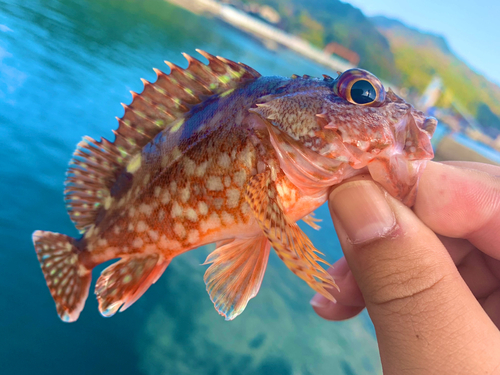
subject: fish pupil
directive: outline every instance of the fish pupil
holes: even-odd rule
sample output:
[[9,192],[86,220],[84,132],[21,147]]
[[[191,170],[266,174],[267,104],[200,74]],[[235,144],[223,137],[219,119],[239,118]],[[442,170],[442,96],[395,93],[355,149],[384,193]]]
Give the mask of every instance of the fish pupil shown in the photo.
[[351,88],[351,97],[354,102],[358,104],[367,104],[373,102],[376,98],[377,94],[375,89],[369,81],[365,80],[360,80],[355,82]]

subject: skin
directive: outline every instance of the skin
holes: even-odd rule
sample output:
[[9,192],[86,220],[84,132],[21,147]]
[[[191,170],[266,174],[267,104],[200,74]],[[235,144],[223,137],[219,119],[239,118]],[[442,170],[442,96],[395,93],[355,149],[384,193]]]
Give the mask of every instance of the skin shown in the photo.
[[[317,295],[310,301],[316,313],[324,319],[337,321],[352,318],[366,307],[375,326],[384,374],[500,374],[500,167],[476,163],[460,162],[438,163],[430,162],[421,177],[415,205],[410,209],[391,197],[366,176],[356,178],[336,187],[329,195],[329,207],[345,256],[328,271],[339,285],[341,292],[332,291],[337,301],[336,305]],[[364,192],[370,202],[365,211],[360,211],[359,194]]]

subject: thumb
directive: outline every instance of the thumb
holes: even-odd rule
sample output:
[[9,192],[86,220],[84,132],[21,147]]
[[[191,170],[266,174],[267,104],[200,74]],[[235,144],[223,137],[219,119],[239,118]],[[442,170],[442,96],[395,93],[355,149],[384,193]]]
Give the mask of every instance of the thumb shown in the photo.
[[348,265],[361,290],[369,313],[375,326],[384,372],[389,373],[407,373],[409,369],[415,369],[415,373],[464,373],[464,359],[474,359],[472,373],[493,370],[489,366],[496,361],[494,355],[500,351],[500,340],[498,331],[474,297],[461,277],[448,253],[435,234],[419,220],[411,210],[390,196],[372,181],[358,180],[343,184],[331,192],[329,199],[329,207]]

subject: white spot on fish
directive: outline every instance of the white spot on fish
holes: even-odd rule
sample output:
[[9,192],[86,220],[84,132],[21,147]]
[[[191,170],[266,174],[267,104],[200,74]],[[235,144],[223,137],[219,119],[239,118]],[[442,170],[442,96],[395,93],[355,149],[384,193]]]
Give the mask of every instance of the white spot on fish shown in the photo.
[[143,245],[144,244],[142,239],[138,237],[136,238],[132,241],[132,246],[135,248],[141,248]]
[[166,205],[167,204],[170,202],[171,196],[168,190],[166,189],[165,189],[161,197],[161,200],[162,204]]
[[149,229],[149,226],[142,220],[138,222],[136,228],[137,232],[143,232]]
[[188,235],[187,242],[193,244],[191,243],[195,243],[199,241],[199,231],[195,229],[194,229],[190,231]]
[[180,191],[180,198],[183,203],[186,203],[188,200],[190,196],[190,190],[189,186],[184,188]]
[[160,186],[156,186],[154,189],[154,195],[155,197],[159,197],[161,192],[161,188]]
[[191,176],[195,173],[196,168],[196,164],[194,161],[187,157],[184,157],[182,161],[183,163],[183,169],[186,174],[186,175]]
[[161,166],[162,168],[166,168],[169,163],[169,157],[170,155],[168,154],[163,156],[161,162]]
[[188,208],[185,213],[186,218],[193,222],[197,222],[198,220],[198,216],[193,208]]
[[186,231],[184,227],[181,223],[178,222],[174,224],[174,228],[173,229],[175,233],[179,238],[184,239],[186,236]]
[[171,216],[172,218],[181,217],[183,212],[182,207],[177,203],[179,202],[175,201],[172,206],[171,212]]
[[225,187],[229,187],[231,183],[231,178],[229,176],[225,176],[224,179],[224,185]]
[[233,208],[238,206],[240,197],[240,191],[237,189],[227,189],[226,191],[227,201],[227,205],[229,208]]
[[97,242],[98,246],[104,247],[108,245],[108,243],[106,239],[104,238],[100,238]]
[[233,224],[235,220],[234,221],[234,216],[224,211],[221,214],[222,223],[225,225],[229,225]]
[[148,216],[150,216],[151,215],[153,210],[152,209],[151,205],[150,205],[143,203],[139,205],[139,211],[143,213]]
[[218,165],[223,168],[229,168],[231,163],[231,160],[228,154],[224,153],[223,153],[219,155],[218,160]]
[[207,215],[208,211],[208,207],[206,203],[202,201],[201,201],[199,202],[198,203],[198,210],[201,215]]
[[85,234],[85,238],[89,238],[93,236],[95,227],[94,225],[91,225],[89,229],[87,230]]
[[128,215],[129,217],[133,217],[135,214],[135,207],[131,206],[133,207],[130,207]]
[[200,224],[200,228],[202,232],[205,232],[211,229],[215,229],[220,227],[221,223],[219,215],[217,213],[213,212],[209,217],[207,220],[201,222]]
[[111,196],[107,196],[104,200],[104,207],[107,211],[109,209],[113,201],[113,198]]
[[206,161],[197,166],[195,171],[195,175],[198,177],[202,177],[205,175],[206,169],[208,165],[208,162]]
[[235,173],[234,172],[233,180],[235,184],[239,187],[244,187],[242,186],[246,183],[247,175],[246,177],[246,172],[245,170],[241,170]]
[[221,178],[217,176],[209,176],[206,182],[206,186],[208,190],[217,191],[222,191],[224,188]]
[[253,164],[254,156],[252,152],[251,151],[250,146],[247,146],[240,152],[239,157],[240,159],[244,164],[247,168],[251,168]]
[[127,172],[133,174],[140,168],[142,160],[142,157],[140,153],[139,153],[132,158],[126,168]]
[[177,160],[182,154],[178,146],[177,146],[173,148],[171,152],[172,159]]
[[173,180],[170,184],[170,190],[173,196],[174,194],[175,196],[175,194],[177,190],[177,183],[174,181]]
[[158,232],[157,232],[153,230],[149,230],[148,233],[149,236],[153,242],[156,242],[157,241],[159,237]]

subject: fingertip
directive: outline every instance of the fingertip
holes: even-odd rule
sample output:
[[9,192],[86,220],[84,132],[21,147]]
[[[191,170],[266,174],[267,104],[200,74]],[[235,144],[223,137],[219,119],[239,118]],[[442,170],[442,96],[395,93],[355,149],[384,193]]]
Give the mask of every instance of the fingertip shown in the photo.
[[312,306],[317,315],[326,320],[335,321],[340,321],[349,319],[354,317],[360,313],[365,307],[353,306],[346,306],[339,303],[335,303],[328,301],[330,303],[320,306],[316,306],[311,303]]
[[457,164],[452,165],[439,163],[429,163],[420,180],[416,201],[413,209],[416,215],[433,231],[444,236],[458,238],[465,238],[492,257],[500,253],[500,247],[497,233],[500,226],[500,180],[496,175],[491,173],[492,167],[484,168],[472,168],[470,164],[463,165]]
[[343,305],[350,306],[365,307],[365,302],[360,289],[346,261],[345,257],[343,257],[330,268],[327,271],[334,279],[340,290],[334,289],[329,290],[332,295],[337,301],[339,303]]

